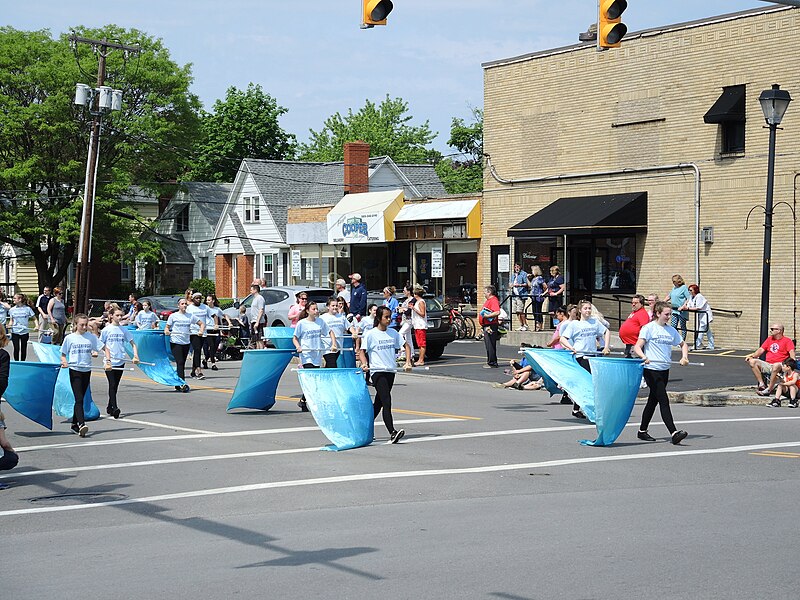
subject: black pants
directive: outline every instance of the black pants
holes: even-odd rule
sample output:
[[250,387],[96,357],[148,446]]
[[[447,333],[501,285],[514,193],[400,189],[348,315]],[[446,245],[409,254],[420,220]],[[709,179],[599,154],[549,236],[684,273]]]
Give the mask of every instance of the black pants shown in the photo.
[[[589,361],[586,357],[577,357],[576,360],[580,366],[590,373],[591,373],[591,369]],[[580,410],[580,406],[573,401],[573,410]],[[566,394],[565,392],[565,396],[568,397]]]
[[395,432],[391,410],[391,391],[395,377],[395,373],[383,372],[377,372],[372,374],[371,378],[376,391],[374,403],[374,418],[377,418],[378,414],[382,411],[383,419],[385,426],[390,434],[394,434]]
[[219,332],[217,331],[211,332],[207,331],[207,336],[203,342],[203,349],[205,360],[212,362],[216,362],[216,355],[219,344]]
[[483,326],[484,340],[487,358],[487,364],[497,366],[497,355],[496,350],[497,342],[499,337],[497,324]]
[[11,337],[14,350],[14,360],[17,361],[21,360],[25,362],[27,355],[27,346],[29,338],[29,333],[22,334],[12,333]]
[[85,372],[69,369],[69,377],[71,387],[75,400],[72,422],[74,424],[85,424],[84,405],[84,396],[90,385],[91,372]]
[[174,358],[175,358],[176,368],[177,374],[179,378],[185,380],[185,366],[190,347],[190,344],[180,344],[170,343],[170,347]]
[[200,368],[203,343],[204,338],[197,334],[192,334],[190,337],[190,343],[192,350],[192,368],[191,373],[193,374]]
[[338,350],[337,352],[325,354],[323,355],[324,363],[324,368],[337,368],[337,360],[340,354]]
[[659,406],[662,419],[670,434],[674,433],[676,430],[669,403],[669,399],[666,391],[666,387],[669,379],[669,370],[656,370],[644,368],[644,378],[649,390],[647,402],[643,411],[640,431],[646,431],[653,416],[657,404]]
[[[105,373],[108,383],[108,394],[109,398],[108,405],[110,409],[118,408],[117,397],[118,388],[123,374],[123,370],[106,370]],[[118,366],[120,367],[124,367],[124,363]]]
[[537,300],[532,296],[531,301],[532,303],[531,308],[533,315],[534,322],[538,324],[542,324],[543,322],[542,308],[543,300]]

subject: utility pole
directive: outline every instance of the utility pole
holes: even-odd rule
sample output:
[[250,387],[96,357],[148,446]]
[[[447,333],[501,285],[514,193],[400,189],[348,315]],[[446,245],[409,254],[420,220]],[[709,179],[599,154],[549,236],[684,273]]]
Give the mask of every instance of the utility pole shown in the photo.
[[93,117],[90,135],[84,191],[84,199],[82,213],[78,261],[76,273],[76,288],[73,305],[75,313],[86,313],[89,309],[89,283],[90,277],[91,243],[93,224],[96,177],[99,158],[99,144],[102,116],[110,110],[119,110],[122,92],[113,89],[113,101],[111,88],[105,87],[106,69],[106,59],[112,50],[121,50],[127,54],[140,52],[140,46],[130,46],[105,40],[95,40],[73,35],[69,39],[74,44],[84,43],[90,45],[98,56],[98,73],[96,83],[97,87],[95,91],[82,84],[78,84],[75,103],[87,105],[90,113]]

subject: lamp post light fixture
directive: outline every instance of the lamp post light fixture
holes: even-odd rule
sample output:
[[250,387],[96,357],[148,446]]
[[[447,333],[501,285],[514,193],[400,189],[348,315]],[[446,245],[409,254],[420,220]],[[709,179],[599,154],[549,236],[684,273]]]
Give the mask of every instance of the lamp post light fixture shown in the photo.
[[767,175],[765,213],[761,304],[760,327],[760,336],[759,340],[763,342],[769,335],[770,268],[771,258],[771,241],[773,224],[773,205],[774,177],[776,146],[776,132],[785,114],[791,99],[789,92],[785,90],[781,90],[779,84],[773,84],[772,88],[761,93],[759,100],[769,131],[768,171]]
[[[111,112],[121,110],[122,91],[101,85],[94,89],[84,83],[77,83],[75,92],[74,105],[86,107],[93,118],[89,142],[85,180],[76,277],[75,312],[88,312],[89,276],[89,264],[91,260],[91,241],[93,226],[94,204],[97,170],[99,159],[99,141],[102,117]],[[105,57],[101,55],[101,74],[105,73]]]

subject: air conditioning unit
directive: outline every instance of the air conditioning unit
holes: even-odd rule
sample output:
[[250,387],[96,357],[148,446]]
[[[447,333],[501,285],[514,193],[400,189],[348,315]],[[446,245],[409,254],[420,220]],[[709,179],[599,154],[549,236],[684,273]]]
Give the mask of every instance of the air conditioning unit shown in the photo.
[[714,234],[713,227],[702,227],[700,234],[700,241],[706,243],[713,243],[714,239]]

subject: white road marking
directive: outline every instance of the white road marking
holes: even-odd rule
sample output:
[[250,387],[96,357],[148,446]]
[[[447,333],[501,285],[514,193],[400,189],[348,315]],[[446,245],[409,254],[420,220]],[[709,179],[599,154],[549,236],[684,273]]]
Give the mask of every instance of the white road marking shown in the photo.
[[[38,475],[68,473],[112,469],[222,460],[313,452],[321,450],[321,446],[317,446],[293,449],[271,450],[176,458],[85,466],[74,466],[62,468],[42,470],[18,471],[0,475],[0,480]],[[572,425],[521,429],[488,431],[404,438],[403,444],[445,441],[475,438],[585,430],[593,430],[595,425]],[[681,422],[685,423],[718,423],[759,420],[783,420],[800,419],[800,417],[765,417],[752,419],[713,419]],[[421,419],[417,420],[395,421],[402,424],[435,422],[449,419]],[[316,426],[315,427],[293,428],[289,431],[304,431],[317,430]],[[179,439],[195,439],[197,436],[175,436]],[[635,427],[636,423],[630,423],[625,427]],[[272,432],[281,430],[265,430]]]
[[281,481],[206,489],[97,503],[46,507],[0,511],[0,517],[85,510],[135,504],[149,503],[274,489],[374,480],[503,472],[528,469],[535,469],[582,464],[703,455],[749,452],[774,448],[800,447],[800,441],[693,450],[683,449],[670,451],[616,455],[607,455],[526,463],[508,464],[461,468],[368,473],[307,479]]
[[[51,449],[74,448],[135,443],[143,443],[167,441],[235,437],[314,431],[320,431],[316,425],[312,426],[256,430],[195,434],[112,439],[108,440],[85,440],[76,442],[48,444],[15,448],[15,452],[26,452]],[[394,420],[398,424],[434,423],[441,422],[454,422],[463,420],[456,418],[426,418],[422,419]]]
[[[137,424],[159,428],[169,429],[177,431],[182,431],[191,433],[212,434],[218,433],[212,431],[188,428],[171,425],[139,420],[123,417],[123,422]],[[108,417],[104,417],[105,420],[111,419]]]

